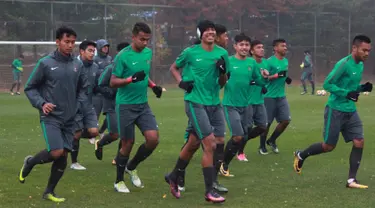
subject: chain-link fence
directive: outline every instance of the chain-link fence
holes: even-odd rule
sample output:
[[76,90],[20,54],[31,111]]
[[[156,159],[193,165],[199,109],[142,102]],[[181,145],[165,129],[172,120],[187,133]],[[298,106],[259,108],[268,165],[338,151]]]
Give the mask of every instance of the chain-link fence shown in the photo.
[[[54,32],[57,27],[64,25],[73,27],[78,34],[78,40],[90,39],[95,40],[102,38],[107,39],[111,45],[111,55],[115,55],[115,45],[123,41],[131,42],[131,29],[135,22],[142,21],[150,25],[153,35],[149,47],[154,51],[152,77],[156,82],[165,84],[173,82],[168,70],[173,61],[184,48],[191,44],[195,36],[195,29],[196,21],[189,21],[185,18],[187,13],[185,9],[172,6],[127,4],[123,3],[84,3],[72,1],[34,1],[0,0],[0,39],[4,41],[54,41]],[[322,81],[338,60],[349,53],[351,45],[351,39],[360,32],[374,38],[375,34],[375,23],[371,15],[328,12],[274,11],[261,10],[257,13],[238,14],[236,18],[219,21],[228,28],[230,39],[240,32],[244,32],[254,38],[261,40],[266,44],[266,56],[272,55],[272,40],[279,37],[286,39],[288,43],[289,70],[293,79],[299,79],[301,72],[300,65],[303,59],[303,51],[310,50],[313,58],[315,77],[317,81]],[[11,63],[16,56],[22,52],[25,57],[25,80],[37,59],[54,49],[53,45],[49,47],[37,45],[0,45],[0,88],[7,88],[12,81]],[[373,75],[375,64],[372,55],[365,65],[367,75]],[[231,41],[228,50],[233,53]]]

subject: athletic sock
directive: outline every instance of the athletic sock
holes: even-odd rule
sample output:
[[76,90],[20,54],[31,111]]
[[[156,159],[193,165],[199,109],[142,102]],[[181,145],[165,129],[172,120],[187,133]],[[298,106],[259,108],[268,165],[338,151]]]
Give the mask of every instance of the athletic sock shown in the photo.
[[111,135],[109,134],[105,134],[101,140],[100,140],[98,144],[101,148],[102,147],[111,143],[114,141]]
[[308,157],[314,155],[320,154],[324,152],[322,145],[322,143],[315,143],[313,144],[303,151],[299,153],[299,155],[300,159],[304,160]]
[[212,190],[213,184],[213,179],[214,171],[215,171],[214,167],[204,167],[203,169],[202,167],[204,179],[205,185],[206,193]]
[[124,181],[124,174],[126,166],[127,163],[129,158],[128,156],[123,156],[119,151],[116,158],[116,162],[117,174],[116,183],[121,182],[119,181]]
[[78,156],[80,144],[80,139],[74,139],[72,143],[73,143],[72,146],[71,157],[72,163],[77,163],[78,159]]
[[47,187],[45,191],[45,193],[54,193],[54,190],[57,184],[62,177],[66,168],[67,164],[67,156],[62,156],[60,157],[54,161],[51,167],[51,172]]
[[142,144],[138,149],[137,153],[136,154],[133,158],[129,163],[127,166],[127,169],[131,171],[132,170],[136,169],[140,162],[144,161],[145,159],[151,155],[154,150],[155,149],[147,149],[145,145],[146,144]]
[[349,163],[350,161],[349,175],[349,179],[356,179],[357,172],[359,168],[360,164],[362,158],[363,148],[358,148],[354,146],[353,145],[352,150],[350,156]]

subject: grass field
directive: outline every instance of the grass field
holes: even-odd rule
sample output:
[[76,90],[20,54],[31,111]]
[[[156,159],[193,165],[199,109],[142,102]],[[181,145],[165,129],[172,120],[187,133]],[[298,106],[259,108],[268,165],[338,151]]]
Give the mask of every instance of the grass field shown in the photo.
[[[110,164],[117,147],[116,143],[105,148],[103,161],[98,161],[94,155],[94,147],[85,140],[81,141],[81,149],[79,160],[88,170],[80,172],[68,168],[56,191],[58,195],[66,197],[67,201],[58,205],[41,199],[50,171],[50,165],[36,166],[24,184],[20,184],[17,179],[18,172],[26,155],[35,153],[45,147],[36,110],[32,108],[24,95],[13,97],[7,94],[0,94],[0,196],[0,207],[83,207],[149,207],[208,207],[217,206],[205,202],[203,197],[204,187],[200,163],[201,151],[197,153],[187,170],[186,191],[179,200],[173,199],[163,177],[174,165],[183,142],[183,135],[187,121],[184,110],[181,90],[170,90],[165,92],[162,99],[150,98],[150,104],[156,116],[160,130],[160,144],[152,156],[138,167],[138,172],[145,186],[144,190],[134,188],[126,175],[126,182],[131,191],[131,194],[121,194],[113,192],[113,184],[115,177],[115,167]],[[375,203],[372,187],[375,187],[375,149],[374,132],[375,121],[373,112],[375,100],[375,96],[361,96],[357,106],[364,124],[366,142],[364,154],[358,177],[362,183],[369,185],[369,190],[351,190],[344,187],[348,172],[348,159],[351,148],[350,144],[346,145],[341,138],[336,150],[332,153],[310,158],[305,163],[302,176],[295,175],[292,168],[293,159],[292,152],[296,149],[304,148],[313,142],[322,141],[323,111],[327,97],[322,97],[307,95],[299,96],[299,88],[288,88],[288,99],[291,107],[292,121],[288,129],[278,140],[280,154],[263,156],[257,154],[258,140],[252,140],[247,146],[246,152],[250,161],[242,164],[235,159],[231,165],[231,171],[235,178],[219,178],[221,183],[228,187],[230,191],[226,196],[227,202],[220,207],[340,207],[373,207]],[[144,140],[138,132],[134,152]]]

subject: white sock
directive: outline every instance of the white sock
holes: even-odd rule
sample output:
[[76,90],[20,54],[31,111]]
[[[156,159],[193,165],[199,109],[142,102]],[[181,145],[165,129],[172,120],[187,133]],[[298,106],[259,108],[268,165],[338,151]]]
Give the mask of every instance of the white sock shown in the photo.
[[353,178],[351,178],[347,180],[348,184],[349,184],[355,181],[355,179]]

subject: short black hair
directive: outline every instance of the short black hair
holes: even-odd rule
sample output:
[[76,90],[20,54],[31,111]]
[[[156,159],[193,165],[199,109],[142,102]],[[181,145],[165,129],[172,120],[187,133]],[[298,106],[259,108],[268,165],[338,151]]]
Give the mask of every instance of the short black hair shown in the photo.
[[118,46],[116,48],[117,52],[119,52],[123,49],[130,45],[128,42],[122,42],[116,45]]
[[215,24],[215,27],[216,35],[219,36],[222,34],[226,33],[227,31],[227,29],[224,25],[220,24]]
[[88,46],[94,46],[92,47],[96,48],[96,43],[94,41],[88,40],[84,40],[84,42],[83,40],[79,46],[79,49],[82,50],[86,50]]
[[286,43],[286,40],[281,38],[273,40],[273,45],[272,43],[273,47],[274,47],[279,44],[282,43]]
[[68,37],[72,36],[77,37],[77,35],[75,31],[71,28],[64,26],[59,27],[56,31],[56,39],[57,39],[61,40],[64,36],[65,33],[67,37]]
[[251,43],[251,49],[252,49],[257,45],[264,44],[259,40],[253,40]]
[[149,26],[146,23],[142,22],[139,22],[135,23],[135,24],[132,31],[133,35],[137,35],[139,32],[143,32],[147,34],[151,34],[151,30]]
[[199,39],[197,40],[195,40],[193,44],[193,45],[197,45],[201,44],[201,40]]
[[237,43],[244,41],[246,41],[250,43],[251,43],[251,38],[243,33],[241,33],[237,35],[234,37],[234,42]]
[[357,46],[362,43],[364,43],[362,42],[366,43],[370,44],[371,43],[371,39],[368,36],[364,35],[358,35],[356,36],[355,36],[352,43],[353,45],[357,45]]

